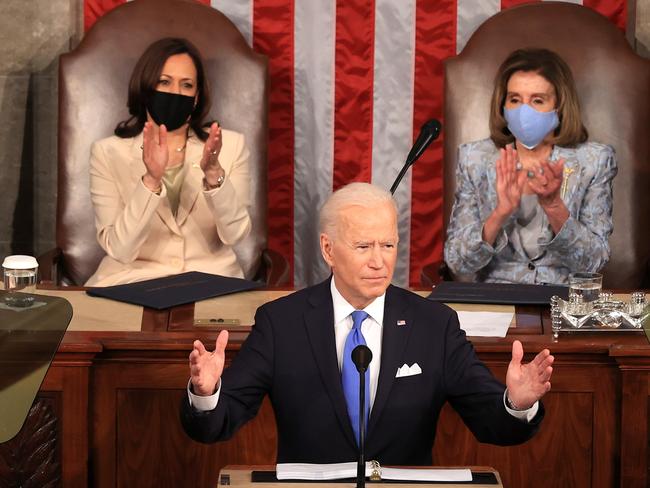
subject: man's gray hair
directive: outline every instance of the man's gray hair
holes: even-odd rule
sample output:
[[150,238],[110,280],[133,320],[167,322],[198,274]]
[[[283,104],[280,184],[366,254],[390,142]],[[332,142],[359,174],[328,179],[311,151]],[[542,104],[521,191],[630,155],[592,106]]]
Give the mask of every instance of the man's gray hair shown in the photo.
[[347,185],[334,192],[326,201],[322,207],[319,214],[319,232],[326,234],[331,237],[335,237],[339,215],[342,209],[352,206],[360,206],[366,208],[370,208],[382,203],[391,203],[397,214],[397,208],[396,203],[389,191],[369,183],[355,182]]

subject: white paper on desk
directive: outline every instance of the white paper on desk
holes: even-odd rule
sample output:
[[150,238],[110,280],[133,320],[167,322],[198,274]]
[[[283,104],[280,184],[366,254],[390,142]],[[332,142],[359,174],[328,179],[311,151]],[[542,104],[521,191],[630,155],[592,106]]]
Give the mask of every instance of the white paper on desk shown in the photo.
[[472,481],[472,474],[470,469],[455,469],[433,468],[416,469],[394,468],[381,467],[381,478],[390,480],[413,481],[451,482],[465,482]]
[[[320,464],[300,463],[281,463],[276,465],[276,475],[279,480],[293,479],[314,481],[352,478],[356,478],[357,463],[352,461],[347,463]],[[460,482],[472,480],[471,469],[423,469],[393,468],[380,467],[381,479],[409,481],[443,481]],[[366,476],[370,476],[372,469],[371,463],[366,462]]]
[[513,318],[513,313],[493,312],[458,311],[458,315],[461,329],[465,331],[468,336],[483,337],[505,337]]
[[[304,463],[278,463],[276,467],[276,476],[278,480],[294,479],[315,481],[318,480],[330,480],[350,478],[356,478],[357,472],[357,462],[348,462],[346,463],[318,464]],[[371,471],[370,463],[366,462],[366,473],[369,475]]]

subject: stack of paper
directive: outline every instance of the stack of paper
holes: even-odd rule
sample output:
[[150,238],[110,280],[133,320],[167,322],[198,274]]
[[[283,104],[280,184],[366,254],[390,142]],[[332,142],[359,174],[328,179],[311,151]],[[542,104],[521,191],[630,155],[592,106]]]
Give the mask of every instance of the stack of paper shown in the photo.
[[466,332],[467,336],[480,337],[505,337],[513,318],[513,313],[487,312],[457,311],[460,324],[460,328]]
[[[276,475],[279,480],[293,479],[310,480],[327,480],[351,478],[355,478],[357,474],[357,463],[351,462],[346,463],[320,464],[294,463],[287,463],[277,464],[276,469]],[[366,464],[366,472],[368,475],[371,471],[371,465],[368,461]]]
[[[284,480],[293,479],[314,481],[356,478],[357,470],[357,463],[352,462],[346,463],[323,464],[289,463],[277,464],[276,473],[278,480]],[[472,481],[471,469],[442,469],[428,468],[424,469],[414,468],[392,468],[380,467],[381,480],[422,481],[463,482]],[[373,470],[372,463],[366,462],[366,477],[370,476]]]

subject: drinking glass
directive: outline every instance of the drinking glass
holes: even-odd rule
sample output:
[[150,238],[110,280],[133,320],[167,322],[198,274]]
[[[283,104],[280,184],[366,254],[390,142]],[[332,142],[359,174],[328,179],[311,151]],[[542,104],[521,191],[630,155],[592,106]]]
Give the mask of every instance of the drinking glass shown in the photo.
[[602,288],[602,275],[599,273],[581,272],[569,274],[569,301],[573,295],[574,300],[578,301],[582,304],[581,309],[581,314],[586,314],[592,312],[594,302],[599,298]]
[[6,305],[14,307],[28,307],[32,305],[34,301],[34,297],[23,293],[34,293],[36,288],[37,278],[38,264],[35,258],[31,256],[21,255],[14,255],[4,258],[3,266],[4,289],[8,292],[4,297],[4,301]]

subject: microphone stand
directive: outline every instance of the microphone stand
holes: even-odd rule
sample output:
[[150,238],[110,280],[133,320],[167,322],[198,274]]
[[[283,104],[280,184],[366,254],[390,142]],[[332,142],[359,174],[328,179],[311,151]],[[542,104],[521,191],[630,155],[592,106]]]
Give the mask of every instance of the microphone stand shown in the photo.
[[360,378],[359,401],[359,457],[357,465],[357,488],[365,488],[365,410],[365,374],[366,368],[360,368],[359,371]]
[[365,374],[372,359],[372,351],[365,345],[362,344],[355,347],[351,354],[351,358],[360,376],[359,389],[359,457],[357,465],[357,488],[365,488],[365,432],[366,428],[365,407]]

